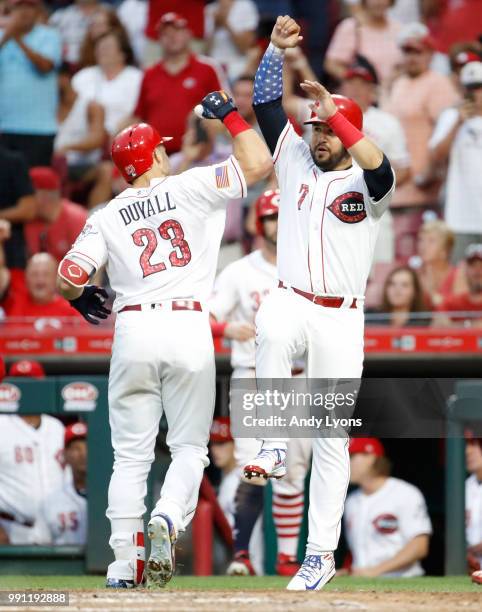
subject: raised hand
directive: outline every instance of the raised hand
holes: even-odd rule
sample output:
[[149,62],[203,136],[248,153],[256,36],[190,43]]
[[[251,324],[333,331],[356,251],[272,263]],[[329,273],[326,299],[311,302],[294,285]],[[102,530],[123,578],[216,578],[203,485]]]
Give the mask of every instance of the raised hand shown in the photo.
[[309,96],[315,100],[315,102],[309,105],[312,111],[316,113],[320,119],[324,121],[334,115],[337,111],[336,105],[327,89],[318,82],[305,80],[300,86]]
[[299,35],[300,31],[300,27],[295,20],[288,15],[283,16],[279,16],[276,22],[271,35],[271,42],[277,47],[283,49],[294,47],[296,47],[303,37]]
[[209,93],[194,109],[195,114],[200,118],[209,119],[218,119],[222,121],[228,114],[234,110],[237,110],[232,98],[231,99],[225,91],[222,90]]

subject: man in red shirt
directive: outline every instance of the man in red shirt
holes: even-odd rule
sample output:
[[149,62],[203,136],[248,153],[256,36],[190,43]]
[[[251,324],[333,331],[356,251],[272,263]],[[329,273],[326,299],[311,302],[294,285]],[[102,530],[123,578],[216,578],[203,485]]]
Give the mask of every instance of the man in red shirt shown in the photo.
[[221,72],[213,60],[193,54],[190,50],[191,31],[189,30],[187,20],[179,14],[171,12],[163,15],[159,23],[159,40],[163,53],[163,59],[145,72],[137,105],[132,123],[144,121],[156,128],[159,133],[174,137],[171,141],[165,143],[166,153],[171,154],[180,150],[182,146],[182,138],[187,128],[187,119],[199,100],[210,92],[225,88]]
[[60,190],[60,179],[54,170],[49,167],[32,167],[29,172],[36,194],[38,207],[36,220],[25,225],[24,232],[28,251],[30,255],[41,252],[48,252],[60,262],[75,240],[85,224],[87,217],[87,211],[81,206],[61,197]]
[[[466,264],[466,274],[467,284],[469,288],[469,292],[447,297],[438,309],[440,311],[447,314],[436,315],[434,319],[434,325],[459,325],[462,323],[468,324],[473,327],[482,327],[482,243],[480,244],[473,244],[467,247],[465,260]],[[461,313],[462,312],[478,312],[480,317],[466,317],[454,313]],[[455,314],[450,315],[451,311]]]
[[27,291],[26,295],[10,292],[4,304],[5,313],[9,317],[31,317],[36,319],[62,317],[80,317],[79,313],[62,297],[56,293],[56,283],[58,263],[53,256],[47,253],[39,253],[32,256],[28,262],[25,272],[25,278]]

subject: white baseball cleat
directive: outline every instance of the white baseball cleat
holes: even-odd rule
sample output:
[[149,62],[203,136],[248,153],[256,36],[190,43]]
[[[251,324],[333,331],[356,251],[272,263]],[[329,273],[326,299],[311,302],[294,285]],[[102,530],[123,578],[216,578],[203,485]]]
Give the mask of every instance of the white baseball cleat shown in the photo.
[[321,555],[307,555],[298,571],[287,586],[287,590],[301,591],[308,590],[320,590],[333,578],[336,572],[335,567],[334,557],[333,553],[325,553]]
[[163,514],[159,514],[151,518],[147,530],[148,536],[151,541],[151,550],[149,558],[146,565],[145,575],[147,588],[157,588],[165,586],[171,579],[175,568],[175,551],[176,533],[172,522],[169,517]]
[[286,464],[286,449],[277,448],[275,449],[264,449],[262,448],[256,457],[244,467],[244,476],[248,479],[255,477],[263,477],[264,479],[273,478],[280,479],[287,473]]

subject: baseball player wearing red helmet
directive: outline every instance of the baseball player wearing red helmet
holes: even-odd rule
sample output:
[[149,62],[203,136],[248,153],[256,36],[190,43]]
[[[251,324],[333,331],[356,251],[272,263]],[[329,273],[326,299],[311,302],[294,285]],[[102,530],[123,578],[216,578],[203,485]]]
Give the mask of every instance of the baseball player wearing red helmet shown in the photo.
[[110,545],[116,559],[108,568],[107,587],[129,589],[142,581],[144,565],[144,524],[146,481],[153,458],[160,417],[165,413],[169,429],[166,440],[173,458],[147,530],[152,545],[145,572],[148,587],[163,586],[172,576],[174,569],[174,547],[177,534],[185,530],[195,511],[203,469],[208,465],[207,445],[214,404],[215,382],[214,350],[205,300],[211,295],[219,247],[225,223],[225,205],[230,199],[244,197],[248,186],[270,173],[272,163],[264,142],[242,118],[225,91],[209,93],[196,108],[206,119],[221,120],[233,139],[233,155],[222,163],[192,169],[177,175],[170,175],[169,162],[164,145],[168,138],[146,123],[130,126],[115,136],[112,145],[112,159],[130,186],[101,210],[91,216],[71,249],[59,266],[59,284],[62,294],[94,325],[110,314],[104,305],[106,294],[103,288],[88,284],[90,277],[106,264],[111,286],[116,294],[113,308],[117,315],[109,381],[109,414],[114,454],[114,465],[109,490],[107,515],[111,523]]
[[[292,362],[303,351],[307,356],[307,377],[321,379],[360,378],[363,364],[363,298],[381,218],[388,206],[394,190],[395,177],[389,161],[379,148],[362,134],[362,111],[351,99],[332,96],[319,82],[305,81],[300,86],[312,99],[311,110],[312,137],[309,145],[295,133],[282,107],[284,49],[297,46],[301,38],[299,25],[288,15],[278,18],[271,36],[271,43],[262,59],[255,78],[254,107],[262,133],[273,155],[280,193],[277,260],[279,287],[264,300],[257,314],[256,374],[259,379],[290,379]],[[304,563],[288,585],[289,590],[314,590],[322,588],[335,574],[334,552],[338,543],[341,519],[349,476],[349,459],[346,439],[316,437],[313,441],[313,463],[310,486],[309,533]],[[245,466],[245,477],[282,477],[286,471],[286,439],[264,440],[261,452]]]

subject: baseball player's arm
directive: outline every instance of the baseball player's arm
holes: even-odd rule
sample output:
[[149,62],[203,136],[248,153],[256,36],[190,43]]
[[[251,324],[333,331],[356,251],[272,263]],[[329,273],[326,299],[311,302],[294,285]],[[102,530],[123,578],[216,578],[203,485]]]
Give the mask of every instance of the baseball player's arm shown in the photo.
[[364,171],[364,178],[371,198],[375,201],[382,199],[393,188],[395,176],[390,163],[380,148],[368,138],[339,112],[330,94],[319,82],[305,81],[300,87],[315,100],[309,107],[318,115],[321,120],[325,121],[353,158]]
[[99,227],[98,218],[99,213],[95,213],[88,220],[79,236],[70,250],[59,264],[57,279],[57,286],[60,293],[88,322],[95,325],[99,325],[99,319],[106,319],[111,311],[103,306],[109,294],[102,287],[87,284],[98,269],[107,262],[107,247]]
[[358,568],[353,569],[352,574],[356,576],[374,577],[389,573],[406,569],[418,561],[426,557],[429,549],[429,535],[423,534],[415,537],[411,540],[395,555],[391,558],[372,567]]
[[196,106],[195,111],[198,116],[207,119],[220,119],[233,138],[233,154],[242,170],[247,186],[251,185],[268,176],[272,169],[272,160],[266,145],[259,136],[237,111],[232,99],[223,90],[212,92],[203,98],[200,105]]
[[273,155],[274,154],[279,138],[285,127],[288,119],[282,105],[283,83],[283,69],[285,49],[295,47],[302,38],[299,34],[301,27],[288,15],[278,17],[271,35],[271,42],[262,58],[255,77],[253,104],[256,116],[263,135]]

